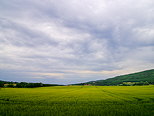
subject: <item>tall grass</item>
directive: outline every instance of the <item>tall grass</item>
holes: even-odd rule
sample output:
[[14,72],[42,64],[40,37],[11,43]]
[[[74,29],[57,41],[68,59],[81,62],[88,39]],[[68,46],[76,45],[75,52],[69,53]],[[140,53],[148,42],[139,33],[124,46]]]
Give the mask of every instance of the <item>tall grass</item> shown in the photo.
[[0,88],[0,116],[154,116],[154,86],[59,86],[55,87],[51,87],[33,88]]

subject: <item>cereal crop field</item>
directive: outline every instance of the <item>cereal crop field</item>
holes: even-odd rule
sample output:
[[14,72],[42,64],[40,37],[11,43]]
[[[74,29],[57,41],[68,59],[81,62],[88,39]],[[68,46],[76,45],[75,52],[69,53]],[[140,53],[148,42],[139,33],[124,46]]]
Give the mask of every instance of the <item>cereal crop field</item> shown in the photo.
[[154,116],[154,85],[148,86],[62,86],[50,87],[30,88],[0,88],[0,116]]

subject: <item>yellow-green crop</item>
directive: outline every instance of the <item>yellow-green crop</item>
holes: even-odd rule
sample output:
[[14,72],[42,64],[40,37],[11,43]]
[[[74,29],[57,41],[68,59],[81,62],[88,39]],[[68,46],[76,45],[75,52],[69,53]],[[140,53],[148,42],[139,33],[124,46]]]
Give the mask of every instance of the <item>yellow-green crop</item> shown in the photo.
[[154,86],[149,86],[61,86],[53,87],[31,88],[0,88],[0,116],[154,116]]

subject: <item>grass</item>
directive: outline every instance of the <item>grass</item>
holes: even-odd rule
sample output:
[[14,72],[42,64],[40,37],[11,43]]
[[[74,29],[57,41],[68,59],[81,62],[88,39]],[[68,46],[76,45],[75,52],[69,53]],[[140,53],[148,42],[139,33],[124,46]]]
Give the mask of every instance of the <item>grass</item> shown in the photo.
[[154,86],[149,86],[61,86],[53,87],[31,88],[0,88],[0,116],[154,116]]

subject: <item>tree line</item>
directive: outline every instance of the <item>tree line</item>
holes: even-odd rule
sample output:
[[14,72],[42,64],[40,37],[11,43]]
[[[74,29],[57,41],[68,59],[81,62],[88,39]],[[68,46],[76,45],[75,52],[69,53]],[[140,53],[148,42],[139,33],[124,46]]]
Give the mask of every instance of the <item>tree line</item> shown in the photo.
[[54,84],[48,84],[38,83],[34,83],[20,82],[12,82],[0,81],[0,87],[7,87],[20,88],[30,88],[41,87],[54,86],[60,86],[62,85]]

